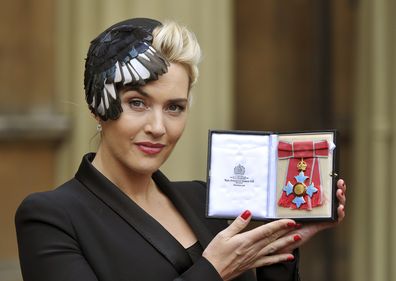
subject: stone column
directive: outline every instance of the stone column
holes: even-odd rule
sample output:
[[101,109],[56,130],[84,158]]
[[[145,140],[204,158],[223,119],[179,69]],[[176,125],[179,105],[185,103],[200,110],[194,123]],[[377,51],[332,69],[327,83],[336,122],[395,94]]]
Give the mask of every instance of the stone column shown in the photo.
[[396,128],[396,33],[396,21],[393,15],[396,6],[393,0],[363,0],[359,2],[360,8],[357,71],[357,91],[354,105],[355,117],[355,126],[354,139],[355,155],[354,180],[349,199],[353,208],[350,214],[354,225],[351,242],[352,250],[352,280],[358,281],[373,280],[396,280],[395,256],[396,252],[396,190],[393,183],[396,170],[396,144],[395,140]]

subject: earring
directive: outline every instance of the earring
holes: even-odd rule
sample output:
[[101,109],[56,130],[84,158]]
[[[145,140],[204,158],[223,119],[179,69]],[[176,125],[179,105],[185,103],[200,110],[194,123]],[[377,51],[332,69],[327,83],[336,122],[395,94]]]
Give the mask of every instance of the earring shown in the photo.
[[97,132],[100,133],[102,131],[102,127],[100,123],[98,123],[96,127]]

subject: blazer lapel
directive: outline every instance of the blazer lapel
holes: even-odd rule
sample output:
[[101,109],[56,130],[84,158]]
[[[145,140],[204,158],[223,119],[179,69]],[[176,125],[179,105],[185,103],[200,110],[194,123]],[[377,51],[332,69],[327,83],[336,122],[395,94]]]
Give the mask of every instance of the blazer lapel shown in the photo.
[[91,162],[94,158],[94,154],[87,154],[83,159],[75,178],[78,180],[109,207],[121,217],[166,258],[174,267],[179,274],[187,270],[192,264],[191,260],[182,245],[164,228],[154,219],[128,197],[115,185],[92,166]]
[[[213,235],[206,226],[202,220],[202,219],[205,214],[203,212],[201,218],[189,203],[185,199],[180,192],[176,186],[173,186],[177,183],[172,183],[158,170],[153,176],[153,178],[160,188],[168,197],[172,202],[188,223],[197,237],[204,250],[213,238]],[[189,182],[189,184],[198,184],[200,183]]]

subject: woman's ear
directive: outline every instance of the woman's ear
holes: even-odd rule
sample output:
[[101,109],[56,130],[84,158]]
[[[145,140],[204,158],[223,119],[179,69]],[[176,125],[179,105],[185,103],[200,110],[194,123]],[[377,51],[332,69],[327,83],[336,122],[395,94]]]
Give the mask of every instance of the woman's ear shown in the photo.
[[101,120],[100,117],[91,112],[91,115],[96,121],[98,124]]
[[101,133],[102,129],[102,120],[99,116],[95,115],[93,113],[91,114],[94,119],[95,119],[97,124],[96,129],[98,133]]
[[98,133],[101,133],[102,129],[102,125],[99,123],[98,122],[96,129]]

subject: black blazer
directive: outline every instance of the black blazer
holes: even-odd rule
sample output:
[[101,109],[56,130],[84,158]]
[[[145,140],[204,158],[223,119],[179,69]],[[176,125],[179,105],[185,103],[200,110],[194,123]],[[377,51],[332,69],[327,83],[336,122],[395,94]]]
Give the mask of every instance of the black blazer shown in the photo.
[[[154,219],[130,199],[111,182],[90,164],[95,154],[89,154],[84,157],[74,178],[52,191],[32,194],[23,201],[16,213],[16,226],[22,275],[25,281],[97,281],[146,281],[191,280],[220,281],[221,279],[214,267],[202,256],[194,264],[181,244]],[[170,199],[189,224],[204,249],[215,235],[227,226],[227,222],[223,220],[205,218],[205,202],[206,188],[203,182],[171,182],[159,171],[152,176],[159,187]],[[298,280],[297,262],[289,262],[259,269],[257,273],[258,280]],[[247,272],[236,279],[241,281],[257,280],[253,272]]]

